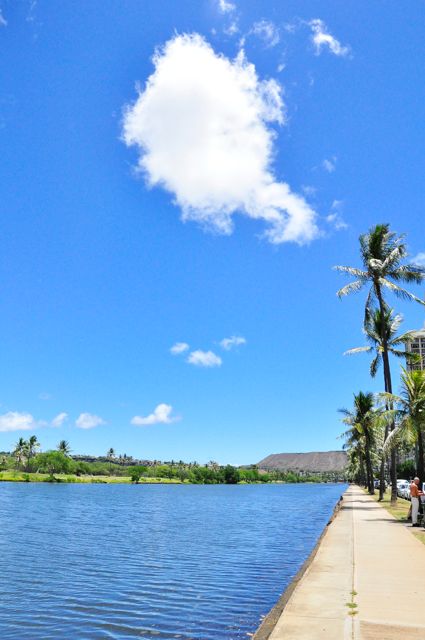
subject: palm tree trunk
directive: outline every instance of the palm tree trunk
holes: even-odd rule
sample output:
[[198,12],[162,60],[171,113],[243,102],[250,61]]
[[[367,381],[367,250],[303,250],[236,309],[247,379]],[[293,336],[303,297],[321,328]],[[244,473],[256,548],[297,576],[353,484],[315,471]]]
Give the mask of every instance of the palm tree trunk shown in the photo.
[[[387,337],[385,334],[385,326],[382,322],[382,331],[381,338],[383,351],[382,356],[384,375],[384,381],[385,391],[388,393],[392,393],[392,384],[388,350]],[[391,452],[390,474],[391,480],[391,504],[395,504],[397,501],[397,483],[396,460],[396,452],[394,448]],[[375,289],[379,304],[382,318],[384,317],[385,309],[385,305],[379,283],[375,283]],[[390,431],[393,431],[395,427],[394,421],[393,420],[390,426]],[[382,486],[382,482],[381,480],[380,495],[381,497]],[[386,436],[388,436],[388,429],[387,431]]]
[[422,486],[422,484],[425,480],[425,475],[424,450],[423,433],[420,425],[418,425],[418,464],[417,473],[420,480],[420,489]]
[[368,434],[365,434],[365,450],[366,468],[367,472],[368,492],[370,495],[374,495],[375,491],[374,488],[374,484],[373,469],[371,461],[370,450],[370,439]]

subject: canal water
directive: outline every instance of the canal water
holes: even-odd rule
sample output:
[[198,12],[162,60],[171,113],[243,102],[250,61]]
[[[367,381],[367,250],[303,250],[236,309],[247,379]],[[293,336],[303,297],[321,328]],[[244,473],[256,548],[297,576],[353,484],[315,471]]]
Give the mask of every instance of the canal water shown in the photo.
[[48,640],[123,639],[240,640],[256,630],[262,618],[273,606],[311,551],[332,513],[335,504],[345,489],[345,485],[132,485],[0,483],[0,639],[5,640]]

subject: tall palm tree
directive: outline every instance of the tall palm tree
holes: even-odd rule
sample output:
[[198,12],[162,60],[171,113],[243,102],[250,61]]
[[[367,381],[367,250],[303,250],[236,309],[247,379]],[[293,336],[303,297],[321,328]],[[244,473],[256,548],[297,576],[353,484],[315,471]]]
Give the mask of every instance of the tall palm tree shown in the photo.
[[[366,234],[361,235],[359,239],[363,269],[346,266],[336,266],[335,269],[352,276],[356,279],[339,290],[336,294],[341,297],[360,290],[365,286],[369,286],[365,309],[365,319],[375,299],[382,316],[384,317],[386,306],[383,293],[384,290],[391,291],[398,297],[424,304],[425,302],[400,286],[400,282],[420,284],[425,278],[425,268],[415,264],[402,264],[407,256],[407,252],[403,237],[391,232],[388,224],[379,224],[374,227]],[[387,337],[382,329],[381,336],[385,391],[392,394],[392,384]],[[397,502],[397,496],[395,450],[391,455],[391,477],[392,483],[391,502]],[[393,423],[390,430],[394,429]]]
[[66,456],[68,457],[70,455],[71,449],[69,442],[65,440],[61,440],[58,444],[57,446],[57,450],[62,453]]
[[108,450],[107,454],[107,458],[110,460],[113,460],[115,458],[116,454],[115,455],[115,451],[112,447]]
[[29,460],[35,456],[37,451],[40,447],[40,443],[35,435],[32,435],[28,440],[26,443],[26,450],[27,456],[26,469],[29,470]]
[[28,440],[28,454],[30,458],[34,456],[35,455],[37,450],[40,448],[40,444],[36,436],[32,435]]
[[27,460],[28,456],[28,442],[23,438],[21,436],[15,446],[13,453],[14,456],[18,465],[23,465],[26,460]]
[[366,393],[360,392],[354,396],[353,410],[340,409],[340,412],[344,415],[343,422],[351,428],[343,435],[352,442],[362,443],[364,447],[364,453],[366,468],[367,487],[369,494],[374,495],[374,478],[372,462],[372,450],[374,443],[374,429],[377,419],[377,412],[375,409],[373,393]]
[[[385,305],[383,314],[379,308],[370,307],[365,310],[365,321],[363,330],[370,345],[366,346],[354,348],[346,351],[344,355],[349,355],[367,352],[375,354],[370,365],[370,373],[372,377],[376,376],[379,367],[383,359],[384,346],[383,343],[383,336],[385,337],[388,353],[398,358],[405,358],[413,362],[417,360],[418,356],[405,351],[399,347],[406,344],[411,337],[411,333],[407,332],[397,337],[397,332],[403,319],[400,314],[394,315],[394,311]],[[382,456],[380,471],[380,492],[379,499],[382,500],[384,495],[384,482],[385,456]],[[386,426],[385,440],[388,436],[389,424],[387,421]]]
[[400,395],[381,394],[385,401],[391,400],[397,405],[398,409],[397,413],[399,418],[398,424],[396,428],[390,436],[387,442],[387,446],[392,448],[397,441],[397,436],[402,433],[412,435],[418,446],[418,451],[417,474],[420,479],[421,483],[425,481],[425,463],[424,454],[425,444],[424,440],[425,436],[425,370],[419,370],[407,371],[402,367],[401,382],[401,390]]

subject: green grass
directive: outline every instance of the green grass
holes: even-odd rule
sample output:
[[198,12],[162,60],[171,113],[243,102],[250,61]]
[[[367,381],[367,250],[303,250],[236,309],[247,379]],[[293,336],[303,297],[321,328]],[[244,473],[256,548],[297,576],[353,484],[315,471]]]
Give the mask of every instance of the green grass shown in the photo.
[[[399,497],[395,505],[391,505],[391,490],[387,489],[384,495],[383,501],[379,502],[386,510],[398,520],[404,522],[408,522],[407,517],[410,507],[410,502],[404,499]],[[412,529],[411,532],[419,540],[425,545],[425,530],[421,529]],[[379,490],[373,497],[377,502],[379,498]]]
[[[98,483],[117,484],[115,483],[127,484],[131,484],[131,478],[127,476],[98,476],[86,475],[78,476],[70,474],[55,474],[55,478],[60,482],[79,483]],[[0,481],[19,482],[45,482],[49,481],[49,474],[35,473],[27,473],[19,471],[0,471]],[[180,480],[164,478],[146,477],[141,477],[138,484],[181,484]]]

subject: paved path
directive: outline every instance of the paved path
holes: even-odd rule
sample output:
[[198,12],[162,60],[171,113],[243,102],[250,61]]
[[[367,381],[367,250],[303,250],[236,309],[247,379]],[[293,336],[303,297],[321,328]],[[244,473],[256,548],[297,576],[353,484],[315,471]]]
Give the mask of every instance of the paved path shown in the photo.
[[[405,524],[398,522],[383,508],[359,488],[351,486],[344,495],[343,507],[327,530],[316,556],[293,593],[269,640],[425,640],[425,546],[413,536]],[[352,601],[358,606],[352,609],[346,605]],[[358,613],[353,616],[348,614],[355,609]]]

